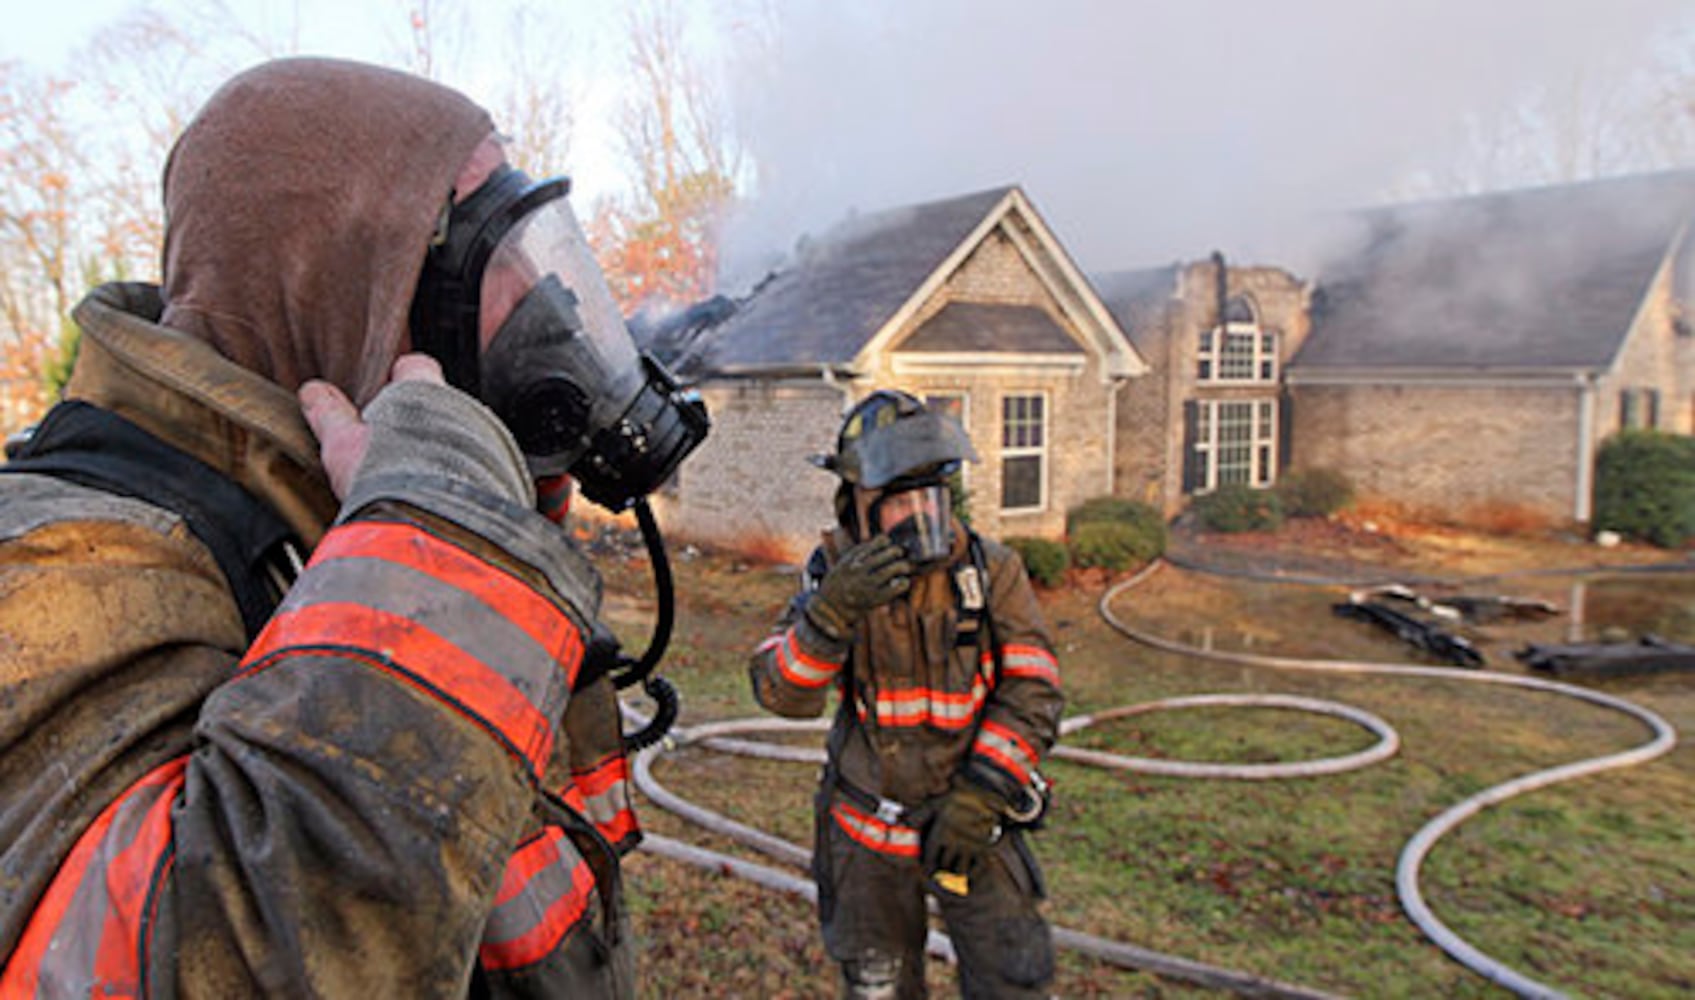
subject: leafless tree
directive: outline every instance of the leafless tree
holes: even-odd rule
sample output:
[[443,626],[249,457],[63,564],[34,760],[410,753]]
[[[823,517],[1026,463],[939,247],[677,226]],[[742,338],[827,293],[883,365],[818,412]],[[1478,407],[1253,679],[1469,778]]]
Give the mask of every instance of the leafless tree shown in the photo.
[[1454,154],[1422,167],[1390,192],[1397,197],[1446,196],[1506,188],[1569,183],[1619,174],[1695,166],[1695,62],[1689,55],[1695,36],[1694,27],[1672,34],[1634,66],[1578,70],[1530,89],[1518,102],[1493,114],[1472,113],[1463,119],[1463,136]]
[[508,22],[500,65],[501,86],[495,109],[497,119],[507,136],[507,154],[516,166],[535,177],[552,176],[567,172],[575,122],[572,93],[563,73],[565,43],[552,20],[527,7],[514,11]]

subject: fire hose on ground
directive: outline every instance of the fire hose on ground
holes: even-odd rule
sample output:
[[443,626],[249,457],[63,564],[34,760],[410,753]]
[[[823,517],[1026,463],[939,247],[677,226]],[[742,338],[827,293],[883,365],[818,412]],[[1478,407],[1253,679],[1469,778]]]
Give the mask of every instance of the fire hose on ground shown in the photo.
[[[1430,910],[1417,886],[1422,862],[1439,838],[1485,808],[1523,793],[1598,772],[1640,764],[1666,754],[1676,746],[1676,731],[1655,713],[1623,699],[1571,685],[1530,677],[1400,663],[1302,659],[1196,648],[1138,630],[1112,613],[1113,599],[1151,577],[1163,564],[1157,561],[1137,575],[1107,590],[1097,609],[1110,626],[1136,642],[1175,654],[1276,669],[1421,677],[1512,686],[1571,697],[1623,713],[1644,724],[1654,737],[1638,747],[1528,774],[1481,791],[1432,819],[1405,844],[1397,862],[1396,887],[1403,908],[1417,927],[1452,958],[1486,978],[1525,997],[1562,997],[1559,991],[1507,967],[1454,934]],[[1104,721],[1155,711],[1205,706],[1259,707],[1314,712],[1350,720],[1378,736],[1377,742],[1364,750],[1338,757],[1286,763],[1234,765],[1141,758],[1060,745],[1051,752],[1054,758],[1115,769],[1182,777],[1242,780],[1269,780],[1332,774],[1368,766],[1395,755],[1400,737],[1386,721],[1359,708],[1324,700],[1279,694],[1203,694],[1157,700],[1068,718],[1060,726],[1064,736]],[[823,750],[736,738],[740,733],[824,732],[829,721],[761,718],[715,722],[675,730],[672,738],[638,753],[633,770],[636,786],[657,805],[701,827],[803,870],[811,857],[807,849],[684,800],[653,778],[652,761],[669,749],[689,744],[772,760],[823,764]],[[1330,994],[1054,926],[1055,944],[1107,963],[1251,996],[1316,998]],[[748,879],[768,888],[815,899],[811,879],[651,834],[642,846],[655,854]],[[944,933],[931,931],[929,953],[948,959],[953,951]]]

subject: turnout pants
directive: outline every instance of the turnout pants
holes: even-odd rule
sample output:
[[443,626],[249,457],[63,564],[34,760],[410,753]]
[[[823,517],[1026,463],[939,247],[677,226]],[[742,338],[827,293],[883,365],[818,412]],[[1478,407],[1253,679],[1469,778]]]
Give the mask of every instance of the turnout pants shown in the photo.
[[894,857],[855,842],[828,813],[829,795],[820,794],[813,865],[823,937],[828,953],[842,968],[844,996],[909,999],[925,997],[924,964],[928,923],[925,896],[934,895],[957,956],[961,996],[968,998],[1046,998],[1055,967],[1051,931],[1037,908],[1045,893],[1039,869],[1019,830],[1008,833],[974,875],[965,895],[956,895],[927,880],[917,858]]

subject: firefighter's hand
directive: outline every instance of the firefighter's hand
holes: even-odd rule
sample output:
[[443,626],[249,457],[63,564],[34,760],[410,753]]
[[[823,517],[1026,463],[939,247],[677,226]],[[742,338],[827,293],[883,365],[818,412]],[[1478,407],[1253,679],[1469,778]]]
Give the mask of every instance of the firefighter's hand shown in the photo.
[[[297,393],[306,420],[320,444],[321,458],[332,488],[338,499],[345,499],[354,475],[364,458],[370,443],[370,430],[357,409],[340,388],[328,382],[314,379],[302,384]],[[406,354],[395,360],[391,382],[424,381],[445,384],[440,366],[434,359],[422,354]]]
[[971,876],[1002,834],[1001,821],[1007,805],[1000,795],[962,777],[955,777],[924,836],[924,867],[927,872],[949,872]]
[[871,610],[897,598],[910,588],[913,568],[900,547],[885,535],[879,535],[846,550],[825,576],[807,604],[806,613],[813,624],[831,638],[841,641],[849,638],[855,625]]

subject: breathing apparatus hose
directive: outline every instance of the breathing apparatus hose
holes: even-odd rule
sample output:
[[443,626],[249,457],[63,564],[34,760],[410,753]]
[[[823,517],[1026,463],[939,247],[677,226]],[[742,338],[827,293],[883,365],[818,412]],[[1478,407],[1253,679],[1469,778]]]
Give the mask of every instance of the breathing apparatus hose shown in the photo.
[[672,574],[663,540],[650,507],[644,497],[636,500],[633,506],[652,569],[657,602],[656,617],[648,646],[639,660],[621,655],[611,675],[616,688],[622,690],[640,682],[644,693],[654,702],[656,709],[652,717],[637,732],[624,736],[625,751],[632,754],[659,742],[673,726],[679,714],[680,697],[674,685],[654,672],[669,643],[674,620],[674,595]]

